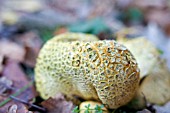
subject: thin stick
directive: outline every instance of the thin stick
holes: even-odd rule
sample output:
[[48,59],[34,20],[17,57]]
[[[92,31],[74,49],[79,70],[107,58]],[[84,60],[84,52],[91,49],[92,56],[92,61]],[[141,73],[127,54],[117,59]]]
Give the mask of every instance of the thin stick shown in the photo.
[[22,103],[30,106],[36,108],[45,112],[47,110],[45,108],[38,106],[34,104],[28,102],[24,100],[18,98],[11,95],[10,98],[11,98]]
[[[23,87],[15,93],[10,96],[13,96],[15,97],[21,94],[23,92],[34,83],[33,82],[32,80],[30,83]],[[8,98],[4,100],[4,101],[0,103],[0,107],[1,107],[10,101],[11,101],[11,98],[9,96]]]

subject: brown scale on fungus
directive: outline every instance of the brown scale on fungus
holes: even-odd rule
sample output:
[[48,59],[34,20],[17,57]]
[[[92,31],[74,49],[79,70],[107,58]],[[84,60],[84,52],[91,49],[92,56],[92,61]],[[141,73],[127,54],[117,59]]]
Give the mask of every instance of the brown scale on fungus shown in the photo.
[[59,92],[63,93],[68,96],[71,100],[74,95],[81,97],[87,100],[94,99],[100,101],[109,108],[117,108],[124,105],[132,99],[138,86],[139,80],[139,70],[136,61],[133,56],[126,47],[112,40],[110,41],[99,41],[95,36],[91,35],[84,34],[78,33],[66,33],[57,36],[47,42],[41,50],[39,55],[37,59],[37,62],[35,70],[35,76],[36,86],[41,95],[45,100],[51,96],[55,96],[56,93]]

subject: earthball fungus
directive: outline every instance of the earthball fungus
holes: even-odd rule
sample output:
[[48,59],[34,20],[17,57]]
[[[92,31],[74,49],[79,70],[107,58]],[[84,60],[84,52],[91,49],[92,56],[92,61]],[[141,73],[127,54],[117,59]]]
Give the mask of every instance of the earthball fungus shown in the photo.
[[112,109],[117,108],[124,105],[132,99],[138,87],[139,81],[139,69],[136,61],[134,57],[128,49],[124,46],[120,44],[113,40],[107,40],[99,41],[95,36],[91,35],[84,34],[78,33],[66,33],[57,36],[53,38],[46,43],[41,50],[37,59],[35,70],[35,78],[37,90],[39,91],[41,96],[45,99],[55,95],[56,93],[60,92],[66,95],[69,99],[73,99],[75,95],[89,101],[91,99],[99,101],[107,107]]

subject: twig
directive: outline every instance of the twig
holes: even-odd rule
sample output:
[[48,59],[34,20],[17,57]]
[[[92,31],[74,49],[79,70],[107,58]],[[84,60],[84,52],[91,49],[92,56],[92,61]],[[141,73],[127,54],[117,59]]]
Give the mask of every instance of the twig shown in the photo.
[[[23,87],[15,93],[10,96],[13,96],[15,97],[21,94],[23,92],[34,83],[33,82],[32,80],[30,83]],[[4,100],[4,101],[0,103],[0,107],[1,107],[10,101],[11,101],[11,98],[9,96],[8,98]]]
[[11,95],[10,98],[11,98],[22,103],[30,106],[43,111],[45,112],[47,110],[45,108],[38,106],[34,104],[28,102],[24,100],[18,98]]

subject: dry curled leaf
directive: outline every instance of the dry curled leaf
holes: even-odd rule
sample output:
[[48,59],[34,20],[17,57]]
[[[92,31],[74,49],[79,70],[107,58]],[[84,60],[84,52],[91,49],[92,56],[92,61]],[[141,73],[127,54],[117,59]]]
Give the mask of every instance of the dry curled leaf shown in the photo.
[[38,0],[30,0],[26,1],[28,0],[21,1],[15,0],[13,1],[5,1],[3,5],[3,7],[8,7],[15,11],[31,12],[35,12],[41,10],[43,5],[42,2],[41,2]]
[[146,109],[144,109],[140,111],[137,111],[137,113],[150,113],[152,112]]
[[[2,73],[2,75],[9,79],[9,80],[13,81],[13,87],[17,89],[19,89],[23,87],[24,86],[28,85],[30,81],[28,79],[24,72],[22,70],[18,63],[12,60],[7,60],[6,64]],[[21,99],[22,98],[25,100],[29,100],[33,98],[34,98],[35,94],[35,90],[33,86],[29,88],[24,92],[23,91],[23,95],[21,95]]]
[[20,46],[17,44],[13,42],[8,41],[0,40],[0,54],[4,56],[13,60],[18,61],[20,62],[24,60],[25,52],[24,48],[21,46]]
[[153,104],[157,104],[160,105],[164,104],[170,100],[170,87],[169,89],[170,83],[170,73],[167,67],[164,62],[159,59],[155,65],[155,66],[151,73],[147,76],[141,82],[141,84],[136,95],[133,99],[128,105],[128,107],[135,109],[142,109],[146,107],[149,103]]
[[69,31],[68,30],[68,29],[64,27],[60,27],[62,28],[56,29],[57,30],[53,33],[56,35],[61,34]]
[[146,99],[148,102],[161,105],[164,104],[170,100],[170,73],[164,62],[157,61],[157,65],[156,63],[155,66],[153,70],[150,74],[150,75],[145,78],[141,84],[140,89],[139,87],[139,91],[143,93],[146,98]]
[[11,106],[10,106],[7,113],[17,113],[18,106],[15,104]]
[[134,5],[137,7],[143,9],[141,10],[146,10],[150,8],[151,9],[152,8],[156,8],[154,9],[158,8],[156,9],[162,9],[166,7],[167,7],[167,1],[165,0],[148,0],[150,1],[146,0],[141,0],[143,1],[139,0],[133,0],[132,3]]
[[170,102],[167,103],[163,106],[153,105],[155,106],[153,106],[156,111],[156,113],[169,113],[170,109]]
[[3,10],[2,12],[1,10],[1,18],[3,22],[10,25],[14,25],[18,20],[20,16],[20,14],[19,16],[16,12],[9,10],[11,11],[7,10]]
[[55,97],[51,98],[50,98],[46,100],[41,103],[43,107],[45,107],[48,111],[48,113],[71,113],[71,112],[74,107],[73,103],[70,101],[66,101],[64,97],[65,96],[61,94],[57,94]]
[[[10,94],[14,94],[19,90],[23,88],[23,87],[28,85],[30,83],[29,81],[17,62],[13,60],[7,60],[4,67],[2,74],[3,77],[5,77],[13,82],[12,88],[13,86],[14,90],[12,90]],[[29,101],[35,97],[36,95],[34,87],[32,85],[30,86],[26,89],[27,90],[22,91],[18,97],[19,98],[26,101]],[[13,105],[14,104],[20,105],[24,107],[25,107],[27,106],[19,102],[14,101],[10,101],[4,105],[0,108],[0,113],[2,112],[3,113],[7,112],[9,106]],[[0,102],[4,102],[7,98],[9,98],[10,95],[6,95],[8,96],[0,96]],[[20,113],[25,113],[23,112],[17,112]]]
[[22,103],[14,101],[10,101],[12,102],[6,104],[5,106],[1,107],[0,108],[0,113],[28,113],[29,111],[27,106]]
[[27,107],[21,103],[17,103],[15,104],[15,103],[11,105],[11,107],[10,105],[7,112],[5,113],[31,113],[33,112],[29,111]]
[[166,34],[170,35],[170,12],[169,14],[170,10],[169,9],[167,10],[153,10],[149,11],[147,15],[146,16],[146,20],[150,22],[154,22],[158,24],[159,26],[163,28],[166,33]]
[[24,47],[26,51],[25,57],[23,62],[28,65],[32,67],[36,66],[35,65],[36,59],[37,57],[42,44],[42,40],[40,38],[35,32],[31,31],[26,33],[25,33],[21,35],[15,37],[15,41],[16,41],[24,46]]
[[0,95],[4,94],[4,92],[6,92],[12,85],[12,81],[8,79],[5,77],[1,77],[0,80]]

